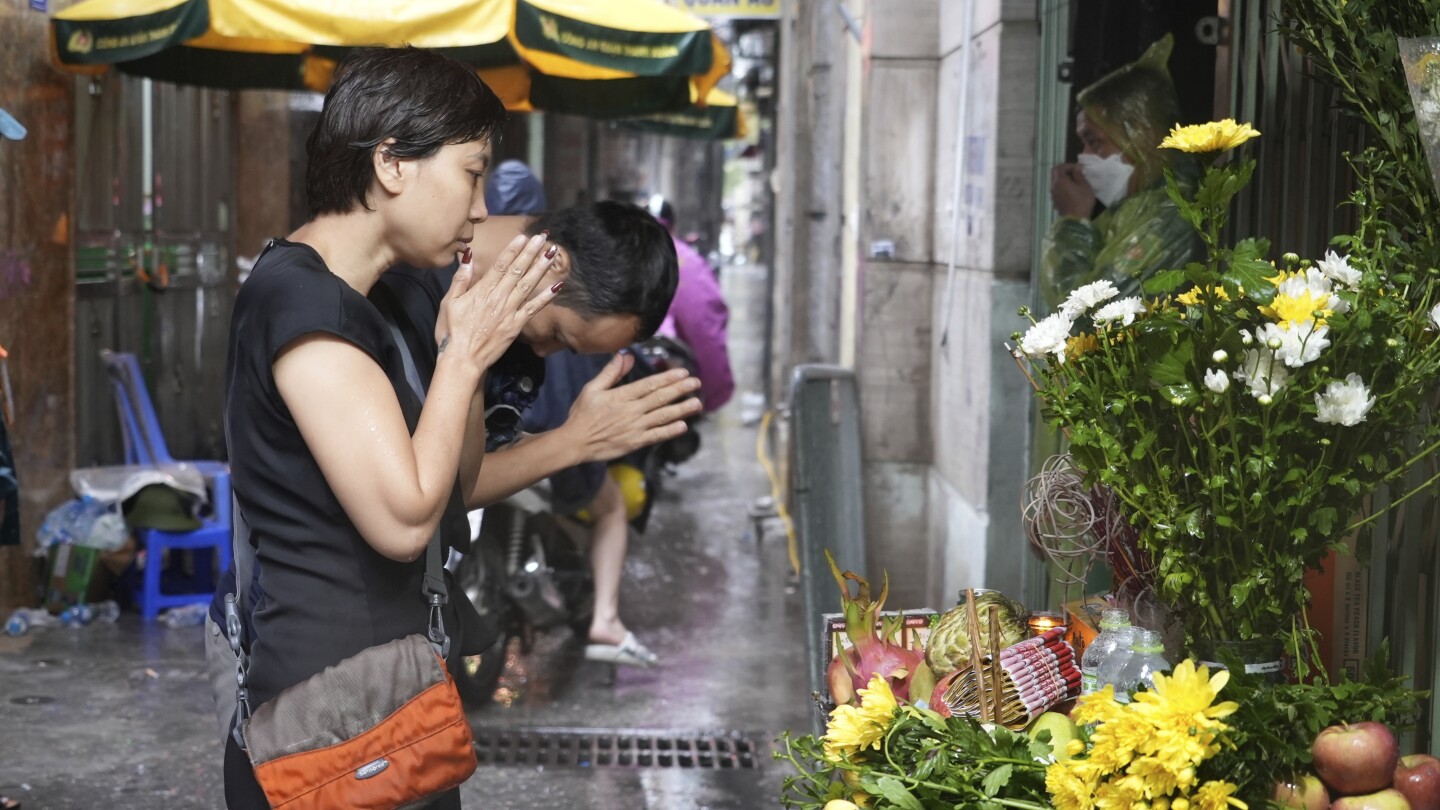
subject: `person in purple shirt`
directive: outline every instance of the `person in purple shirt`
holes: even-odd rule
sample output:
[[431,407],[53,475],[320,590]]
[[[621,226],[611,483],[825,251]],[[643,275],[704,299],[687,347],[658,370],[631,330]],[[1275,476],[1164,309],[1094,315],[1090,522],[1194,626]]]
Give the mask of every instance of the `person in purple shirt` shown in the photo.
[[700,394],[705,412],[712,412],[727,403],[733,395],[735,387],[727,346],[728,307],[723,297],[718,278],[704,258],[690,245],[674,235],[675,219],[672,205],[658,194],[650,199],[648,209],[671,233],[679,264],[679,283],[667,315],[657,334],[675,337],[691,349],[702,386]]

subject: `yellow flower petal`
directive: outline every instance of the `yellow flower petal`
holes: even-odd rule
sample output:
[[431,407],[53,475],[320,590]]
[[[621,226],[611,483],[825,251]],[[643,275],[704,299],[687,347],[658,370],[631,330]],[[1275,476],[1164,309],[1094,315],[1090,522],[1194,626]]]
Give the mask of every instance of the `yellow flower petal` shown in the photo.
[[1171,148],[1190,153],[1208,153],[1229,150],[1261,134],[1247,123],[1238,125],[1234,119],[1225,119],[1221,121],[1182,127],[1177,125],[1161,143],[1159,148]]

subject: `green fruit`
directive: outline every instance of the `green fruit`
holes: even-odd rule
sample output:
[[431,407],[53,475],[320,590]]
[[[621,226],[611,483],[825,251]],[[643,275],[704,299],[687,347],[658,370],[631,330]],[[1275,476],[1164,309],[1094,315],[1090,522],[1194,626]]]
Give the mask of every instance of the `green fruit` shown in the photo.
[[[927,643],[926,660],[937,677],[969,665],[971,656],[968,628],[968,611],[963,603],[941,616],[933,626]],[[980,623],[979,634],[982,646],[988,647],[989,638],[987,616],[991,606],[998,608],[997,621],[1000,631],[1000,649],[1005,648],[1025,639],[1028,635],[1024,621],[1026,614],[1024,607],[994,590],[977,593],[975,600]]]
[[1049,730],[1053,755],[1057,761],[1064,761],[1070,758],[1068,747],[1070,742],[1078,738],[1078,728],[1074,721],[1067,715],[1057,712],[1044,712],[1029,725],[1024,732],[1033,739],[1041,731]]

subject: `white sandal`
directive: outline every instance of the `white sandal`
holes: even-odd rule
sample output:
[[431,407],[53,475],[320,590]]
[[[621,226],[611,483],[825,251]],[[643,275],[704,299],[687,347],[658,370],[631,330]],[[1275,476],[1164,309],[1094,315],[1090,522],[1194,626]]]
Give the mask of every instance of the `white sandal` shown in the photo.
[[629,631],[620,644],[587,644],[584,657],[591,660],[614,664],[647,668],[659,662],[658,656],[646,647]]

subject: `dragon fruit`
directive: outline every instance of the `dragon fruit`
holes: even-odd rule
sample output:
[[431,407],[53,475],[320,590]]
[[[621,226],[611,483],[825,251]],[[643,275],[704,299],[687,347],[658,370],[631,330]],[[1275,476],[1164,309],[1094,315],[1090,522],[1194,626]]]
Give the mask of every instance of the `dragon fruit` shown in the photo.
[[[826,557],[841,592],[846,625],[846,634],[853,646],[840,651],[829,667],[827,678],[832,697],[838,706],[853,702],[858,690],[866,686],[875,674],[885,679],[898,700],[909,700],[909,687],[912,676],[923,659],[919,652],[900,646],[897,636],[903,621],[899,616],[881,618],[879,614],[888,595],[888,574],[884,574],[883,585],[878,599],[872,600],[868,581],[853,572],[841,572],[827,549]],[[847,580],[857,583],[857,594],[852,598]]]

